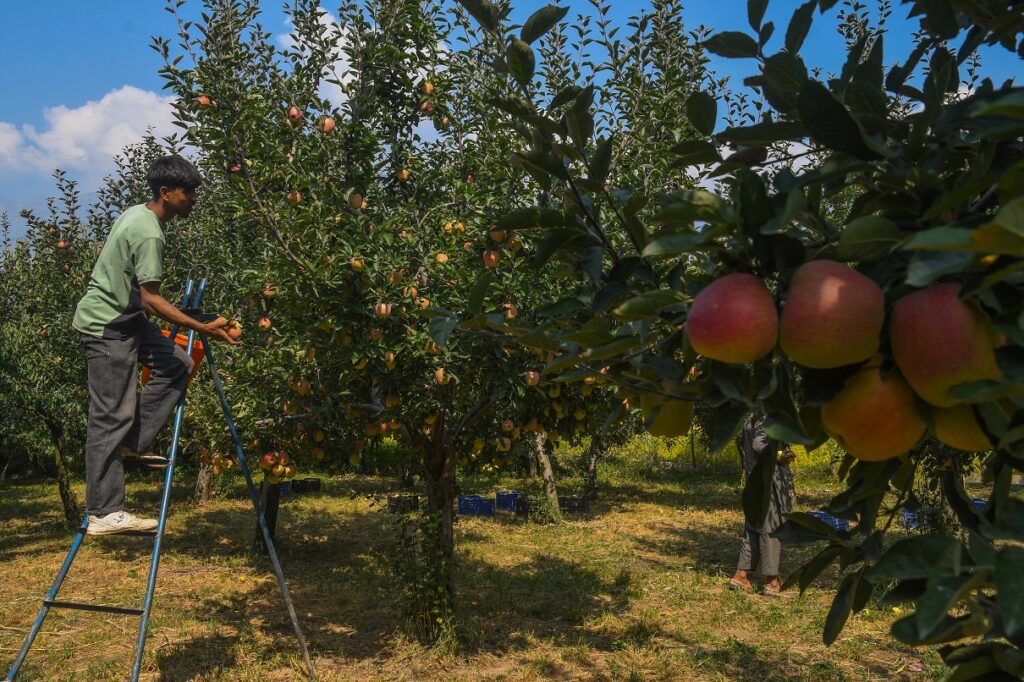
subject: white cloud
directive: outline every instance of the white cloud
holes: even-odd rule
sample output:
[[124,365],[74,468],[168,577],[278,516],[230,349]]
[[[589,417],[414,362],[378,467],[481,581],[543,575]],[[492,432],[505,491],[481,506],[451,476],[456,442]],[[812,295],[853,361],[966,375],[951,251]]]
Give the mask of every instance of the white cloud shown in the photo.
[[56,167],[71,171],[85,185],[98,184],[101,178],[114,169],[113,159],[126,145],[139,141],[149,127],[159,137],[173,133],[171,97],[125,85],[104,95],[101,99],[73,108],[61,105],[43,110],[45,125],[39,129],[32,125],[24,124],[19,127],[9,122],[0,122],[0,176],[29,174],[47,176]]

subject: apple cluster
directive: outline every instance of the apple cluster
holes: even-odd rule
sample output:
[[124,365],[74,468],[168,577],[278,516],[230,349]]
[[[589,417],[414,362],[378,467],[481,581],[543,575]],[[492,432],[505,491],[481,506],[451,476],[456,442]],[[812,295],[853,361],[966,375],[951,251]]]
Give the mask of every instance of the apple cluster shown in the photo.
[[999,340],[984,313],[960,298],[960,285],[942,282],[907,294],[895,302],[889,316],[889,346],[897,371],[888,371],[888,358],[879,352],[886,315],[885,294],[873,280],[844,264],[824,259],[807,262],[793,274],[780,314],[771,292],[760,278],[746,273],[729,274],[714,281],[695,297],[685,327],[692,348],[706,358],[730,364],[751,364],[769,355],[777,347],[797,365],[814,369],[830,369],[853,365],[861,365],[830,401],[822,407],[822,421],[827,433],[852,455],[865,461],[878,461],[902,455],[916,445],[927,429],[915,403],[915,395],[931,406],[934,435],[944,444],[966,451],[987,451],[993,447],[970,404],[955,399],[953,390],[958,384],[1002,378],[994,355]]

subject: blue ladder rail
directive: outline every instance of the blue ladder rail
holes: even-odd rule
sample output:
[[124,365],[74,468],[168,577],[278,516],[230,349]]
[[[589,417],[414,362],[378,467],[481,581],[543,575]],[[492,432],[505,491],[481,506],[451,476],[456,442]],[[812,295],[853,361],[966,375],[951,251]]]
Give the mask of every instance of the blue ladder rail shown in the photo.
[[[87,513],[76,531],[69,551],[16,658],[6,676],[6,682],[13,682],[31,647],[50,609],[81,610],[140,617],[131,681],[137,682],[141,670],[149,617],[151,613],[164,531],[170,503],[170,494],[179,442],[184,418],[186,389],[177,406],[174,421],[173,434],[164,476],[164,486],[157,529],[153,531],[126,531],[117,535],[153,538],[154,545],[146,592],[142,608],[89,604],[57,600],[59,590],[68,573],[86,534],[90,517]],[[298,640],[309,678],[315,680],[315,672],[298,619],[269,530],[249,468],[245,459],[241,441],[213,356],[208,338],[200,334],[206,359],[232,436],[239,465],[244,474],[264,540]],[[184,309],[198,311],[207,283],[205,276],[196,284],[190,275],[185,284],[183,303]],[[190,356],[197,334],[196,330],[189,330],[185,354]],[[179,325],[173,325],[170,337],[173,343]]]

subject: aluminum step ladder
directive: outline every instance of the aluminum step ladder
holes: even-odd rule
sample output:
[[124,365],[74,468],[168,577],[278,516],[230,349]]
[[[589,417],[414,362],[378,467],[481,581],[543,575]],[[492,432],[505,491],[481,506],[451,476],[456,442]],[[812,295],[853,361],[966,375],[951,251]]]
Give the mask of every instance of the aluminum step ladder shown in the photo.
[[[170,494],[178,446],[184,418],[186,389],[178,404],[174,418],[173,435],[168,455],[169,463],[165,469],[164,484],[157,529],[150,531],[127,531],[116,535],[153,538],[153,551],[144,601],[141,609],[116,606],[90,604],[57,600],[58,592],[86,535],[89,519],[87,513],[76,532],[70,549],[15,660],[7,674],[6,680],[10,682],[14,680],[44,622],[49,609],[71,609],[140,617],[132,671],[130,681],[137,682],[141,670],[149,618],[151,614],[164,532],[170,501]],[[245,478],[265,545],[293,625],[309,678],[315,680],[315,672],[262,507],[259,494],[244,455],[242,444],[217,368],[209,340],[202,334],[198,334],[203,345],[204,355],[219,398],[234,445],[237,463]],[[200,313],[200,305],[207,286],[205,274],[197,283],[190,272],[184,287],[183,310],[193,318],[207,321],[215,316]],[[186,353],[190,356],[198,332],[188,330]],[[174,324],[169,337],[174,340],[179,327]]]

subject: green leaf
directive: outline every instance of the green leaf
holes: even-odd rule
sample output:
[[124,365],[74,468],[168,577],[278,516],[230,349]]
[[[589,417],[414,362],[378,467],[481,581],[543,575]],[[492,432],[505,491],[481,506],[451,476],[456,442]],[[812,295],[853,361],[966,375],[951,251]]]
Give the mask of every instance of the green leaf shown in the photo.
[[826,646],[830,645],[835,641],[848,619],[852,609],[855,589],[862,576],[861,572],[846,575],[840,586],[827,615],[823,633],[823,642]]
[[1008,637],[1015,638],[1024,633],[1024,548],[1012,545],[1008,545],[1000,549],[997,556],[994,580],[996,587],[996,597],[1002,616],[1003,626]]
[[695,220],[713,222],[722,220],[726,209],[726,203],[718,196],[705,190],[685,190],[671,194],[672,201],[661,207],[650,222],[657,224],[676,225],[681,223],[688,224]]
[[520,33],[520,39],[529,44],[540,38],[564,18],[569,11],[569,7],[560,7],[553,5],[548,5],[533,13],[525,22]]
[[787,29],[785,39],[785,47],[790,53],[795,54],[799,52],[808,33],[813,19],[813,12],[816,4],[816,0],[809,0],[795,10]]
[[459,2],[476,21],[486,29],[492,32],[496,32],[499,27],[499,13],[497,7],[492,3],[487,0],[458,0]]
[[589,361],[603,360],[609,358],[618,356],[628,351],[634,350],[640,346],[642,341],[637,337],[621,337],[608,343],[593,347],[586,350],[580,356]]
[[457,317],[439,316],[429,320],[428,325],[428,332],[432,340],[439,346],[443,348],[445,345],[448,337],[457,326],[459,321]]
[[618,306],[614,311],[615,317],[625,320],[643,320],[658,317],[662,309],[686,303],[686,298],[681,294],[667,288],[647,292],[626,301]]
[[537,112],[531,103],[521,98],[504,96],[492,99],[491,104],[520,120],[530,124],[551,135],[556,135],[562,133],[558,122]]
[[703,44],[707,50],[719,56],[729,58],[752,58],[758,55],[758,47],[756,41],[745,33],[733,31],[726,31],[715,34]]
[[578,109],[574,107],[566,112],[563,118],[566,127],[569,134],[572,139],[580,149],[585,148],[590,141],[592,135],[594,130],[594,121],[593,116],[588,109]]
[[569,85],[564,88],[553,97],[548,107],[549,111],[563,105],[573,100],[579,95],[582,90],[582,88],[576,85]]
[[718,141],[751,146],[762,146],[785,140],[799,140],[806,136],[807,132],[799,122],[785,121],[774,121],[770,122],[763,122],[748,126],[728,128],[715,136]]
[[980,615],[974,616],[966,616],[958,618],[943,617],[927,638],[918,637],[916,625],[916,619],[914,615],[907,616],[896,621],[891,627],[892,636],[902,642],[915,646],[937,644],[959,640],[969,636],[982,634],[985,630],[985,622],[984,617]]
[[662,235],[651,241],[644,249],[642,255],[646,257],[670,256],[697,251],[705,243],[706,235],[692,232]]
[[571,227],[577,225],[574,217],[565,215],[561,210],[534,207],[518,210],[500,217],[496,223],[498,227],[505,230],[543,229],[555,227]]
[[942,275],[962,271],[974,257],[969,253],[941,251],[936,252],[926,251],[921,251],[914,254],[907,271],[906,283],[912,286],[919,287],[926,286]]
[[934,582],[928,588],[916,601],[915,621],[917,628],[917,635],[919,639],[924,639],[931,635],[933,631],[963,595],[985,579],[984,575],[977,574],[973,576],[968,575],[948,577]]
[[[801,593],[805,591],[821,573],[831,565],[843,550],[842,546],[831,545],[824,548],[798,572],[798,586]],[[829,530],[833,530],[825,524],[822,523]],[[787,584],[791,581],[787,579]]]
[[670,150],[678,156],[672,161],[672,167],[676,168],[720,162],[721,158],[716,146],[712,142],[705,140],[688,140],[677,144]]
[[479,313],[485,296],[490,285],[494,278],[491,270],[485,270],[478,278],[473,288],[470,293],[468,301],[468,310],[470,315],[475,315]]
[[727,405],[717,407],[713,412],[709,432],[710,438],[709,449],[711,453],[717,453],[734,439],[736,433],[749,410],[747,405],[732,403]]
[[880,259],[888,255],[896,244],[903,240],[905,234],[890,220],[881,216],[869,215],[852,220],[843,230],[836,247],[836,253],[839,258],[846,261],[871,261]]
[[814,140],[832,149],[845,152],[864,160],[873,160],[881,158],[881,154],[870,147],[860,126],[843,104],[822,84],[815,80],[807,80],[800,92],[798,103],[799,117]]
[[513,39],[509,44],[506,50],[506,61],[513,76],[522,87],[528,86],[534,73],[535,67],[535,57],[533,51],[527,43],[518,39]]
[[613,136],[608,137],[599,141],[590,159],[590,172],[587,178],[596,183],[604,183],[609,173],[613,147]]
[[768,4],[768,0],[748,0],[747,7],[748,21],[752,29],[756,31],[759,30]]
[[866,575],[875,584],[890,579],[937,578],[957,575],[963,547],[961,543],[951,538],[937,535],[925,535],[901,540],[888,549]]
[[762,70],[763,80],[763,92],[768,102],[780,112],[788,117],[794,115],[797,109],[800,93],[808,78],[806,66],[798,54],[782,51],[766,59]]
[[715,127],[717,115],[717,102],[713,96],[703,91],[695,91],[690,94],[686,102],[686,114],[689,121],[697,131],[704,135],[710,135]]
[[794,415],[786,414],[780,411],[770,411],[766,417],[765,424],[765,431],[772,438],[788,443],[795,443],[806,445],[813,443],[813,439],[808,436],[798,418]]

